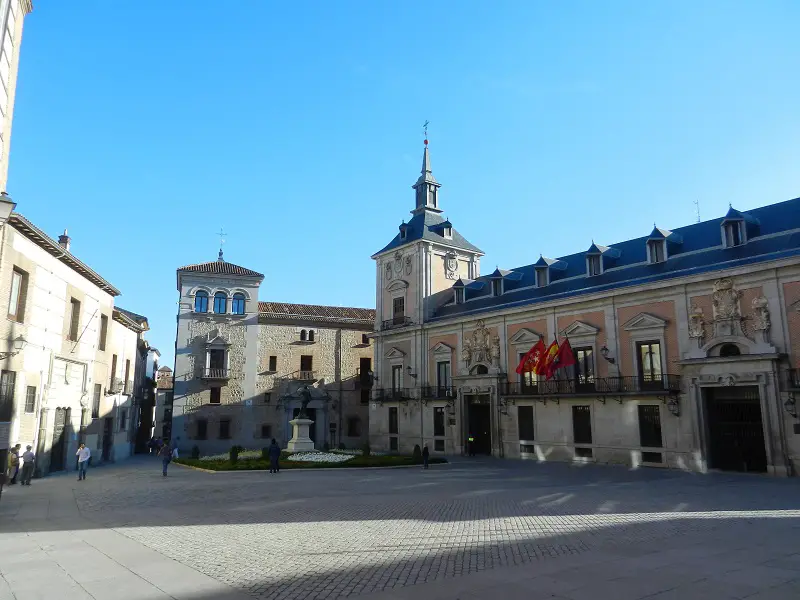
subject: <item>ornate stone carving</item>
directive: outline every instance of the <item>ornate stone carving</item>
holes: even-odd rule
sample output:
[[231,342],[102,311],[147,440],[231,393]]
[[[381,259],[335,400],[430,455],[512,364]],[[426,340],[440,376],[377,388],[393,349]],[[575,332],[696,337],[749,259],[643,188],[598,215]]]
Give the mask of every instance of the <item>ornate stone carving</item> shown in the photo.
[[734,288],[733,281],[729,278],[723,278],[715,282],[712,300],[714,312],[713,316],[715,320],[737,318],[741,316],[739,305],[739,300],[742,293]]
[[736,383],[736,381],[732,375],[727,375],[722,377],[720,382],[724,386],[734,386]]
[[491,342],[490,353],[491,362],[495,367],[499,367],[500,363],[500,339],[498,335],[494,335]]
[[462,359],[468,369],[479,363],[492,366],[492,372],[499,373],[500,361],[500,343],[499,336],[494,335],[486,328],[483,320],[479,320],[470,337],[464,340],[462,348]]
[[688,326],[689,334],[689,338],[701,340],[705,335],[705,321],[703,309],[694,305],[690,309],[689,321]]
[[764,296],[760,296],[753,299],[752,303],[753,313],[753,329],[756,331],[767,331],[770,327],[770,316],[768,308],[768,301]]
[[458,263],[456,254],[453,252],[449,252],[445,255],[444,262],[445,272],[445,276],[447,279],[454,280],[458,279]]
[[402,275],[403,269],[403,254],[399,251],[394,254],[394,260],[393,265],[394,275],[398,277]]
[[713,337],[717,338],[734,336],[745,337],[742,325],[742,319],[740,305],[741,292],[735,289],[733,282],[729,277],[715,281],[712,297],[713,313]]
[[408,277],[412,272],[412,257],[410,256],[406,256],[405,259],[405,273]]
[[387,282],[387,283],[391,281],[393,277],[393,273],[392,266],[391,262],[387,262],[385,266],[385,278]]

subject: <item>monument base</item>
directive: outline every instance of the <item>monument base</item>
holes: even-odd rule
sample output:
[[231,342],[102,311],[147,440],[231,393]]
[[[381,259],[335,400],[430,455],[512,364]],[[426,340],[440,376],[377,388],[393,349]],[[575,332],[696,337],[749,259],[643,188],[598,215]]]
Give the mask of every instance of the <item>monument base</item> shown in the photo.
[[314,443],[309,436],[309,426],[313,424],[313,420],[305,418],[297,418],[289,421],[293,429],[292,439],[288,442],[286,450],[289,452],[306,452],[315,450]]

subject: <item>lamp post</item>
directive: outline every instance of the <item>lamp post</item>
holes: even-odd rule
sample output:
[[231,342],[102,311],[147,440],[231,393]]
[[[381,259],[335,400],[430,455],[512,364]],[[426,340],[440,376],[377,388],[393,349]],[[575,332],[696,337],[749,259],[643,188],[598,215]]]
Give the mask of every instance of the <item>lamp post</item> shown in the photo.
[[21,335],[13,340],[12,344],[13,350],[6,352],[0,352],[0,360],[2,360],[15,356],[21,352],[24,348],[28,341]]

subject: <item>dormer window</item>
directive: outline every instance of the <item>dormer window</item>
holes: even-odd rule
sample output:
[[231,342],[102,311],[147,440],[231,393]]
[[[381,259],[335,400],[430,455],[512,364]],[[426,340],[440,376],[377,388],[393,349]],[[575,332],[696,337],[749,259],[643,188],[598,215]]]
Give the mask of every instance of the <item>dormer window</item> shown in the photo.
[[540,288],[545,287],[549,284],[549,269],[546,267],[535,268],[536,287]]
[[400,234],[400,239],[402,240],[406,240],[407,238],[407,231],[408,227],[406,223],[404,222],[399,226]]
[[665,240],[650,240],[648,243],[648,251],[649,263],[654,264],[663,262],[666,260],[665,245]]
[[438,207],[437,206],[437,190],[435,187],[431,187],[430,192],[430,205],[434,208]]
[[492,292],[493,296],[497,297],[502,295],[502,279],[496,278],[491,280]]
[[597,254],[598,255],[587,255],[587,276],[596,276],[601,274],[602,270],[601,255]]
[[443,228],[443,236],[448,239],[452,239],[452,228],[453,227],[447,226]]
[[743,221],[728,221],[723,224],[723,232],[725,243],[725,247],[733,247],[741,245],[743,241],[742,229]]
[[455,288],[455,303],[458,304],[463,304],[465,300],[465,293],[464,288],[458,287],[460,288]]

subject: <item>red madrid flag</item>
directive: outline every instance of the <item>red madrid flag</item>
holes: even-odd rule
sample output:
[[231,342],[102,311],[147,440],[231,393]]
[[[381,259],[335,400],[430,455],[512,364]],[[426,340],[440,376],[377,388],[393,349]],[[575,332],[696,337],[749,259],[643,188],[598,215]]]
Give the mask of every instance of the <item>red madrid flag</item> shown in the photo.
[[547,378],[548,379],[552,378],[558,369],[565,368],[576,364],[574,354],[568,339],[564,339],[566,340],[561,344],[555,357],[548,367]]
[[529,372],[534,372],[538,363],[545,352],[545,345],[541,337],[538,342],[524,355],[516,369],[516,374],[521,374]]

